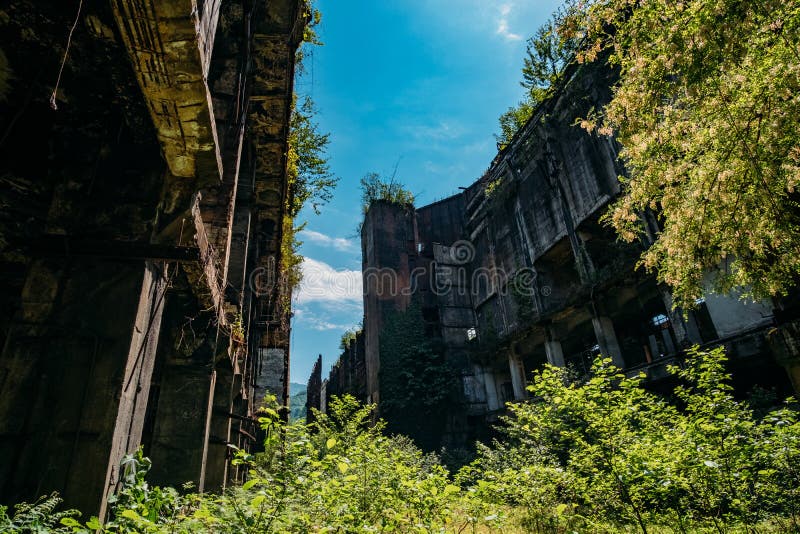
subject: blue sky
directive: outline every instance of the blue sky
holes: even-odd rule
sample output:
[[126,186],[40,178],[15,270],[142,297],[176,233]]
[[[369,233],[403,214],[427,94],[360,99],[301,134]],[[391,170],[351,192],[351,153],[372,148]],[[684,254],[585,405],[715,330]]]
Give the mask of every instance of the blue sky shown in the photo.
[[295,295],[291,345],[291,381],[305,383],[318,354],[323,354],[323,376],[338,357],[340,334],[361,321],[360,245],[354,234],[361,217],[359,179],[369,171],[391,176],[396,165],[398,179],[417,195],[418,206],[451,195],[481,176],[496,153],[495,134],[499,115],[522,98],[523,90],[519,85],[526,40],[561,3],[555,0],[317,0],[324,19],[318,32],[325,46],[315,48],[306,61],[306,74],[297,82],[297,93],[311,95],[317,105],[320,130],[331,134],[329,150],[331,168],[341,179],[334,198],[317,216],[307,210],[299,218],[308,222],[301,235],[305,280]]

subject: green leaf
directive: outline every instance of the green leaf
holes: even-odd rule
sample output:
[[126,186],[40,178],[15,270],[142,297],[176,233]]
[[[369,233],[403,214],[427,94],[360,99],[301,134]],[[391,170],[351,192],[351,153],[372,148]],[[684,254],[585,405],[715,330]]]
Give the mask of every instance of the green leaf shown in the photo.
[[339,462],[337,465],[338,470],[343,474],[347,472],[349,468],[348,464],[344,462]]
[[447,495],[459,493],[461,490],[459,487],[452,484],[447,484],[444,489],[444,495]]
[[242,489],[246,491],[250,489],[256,485],[259,481],[260,480],[254,479],[250,479],[242,485]]
[[135,511],[130,509],[126,509],[122,511],[120,515],[125,518],[131,520],[139,522],[142,519],[140,515]]
[[329,438],[326,442],[326,448],[329,449],[333,448],[336,445],[337,441],[335,438]]

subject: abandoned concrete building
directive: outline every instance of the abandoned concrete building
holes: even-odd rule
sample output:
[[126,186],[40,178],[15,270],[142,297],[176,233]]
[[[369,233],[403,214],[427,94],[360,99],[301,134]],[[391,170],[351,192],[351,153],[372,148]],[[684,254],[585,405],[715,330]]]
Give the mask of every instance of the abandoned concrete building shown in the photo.
[[0,502],[7,505],[58,490],[68,506],[103,517],[107,495],[117,486],[121,457],[141,445],[153,462],[151,482],[178,486],[187,481],[206,491],[219,488],[240,476],[229,462],[232,445],[249,450],[259,445],[254,413],[266,391],[288,398],[288,296],[277,272],[287,198],[286,154],[296,52],[304,32],[308,11],[302,0],[249,1],[187,0],[36,1],[13,0],[0,7],[0,283],[2,352],[0,356]]
[[[417,299],[430,337],[438,339],[459,388],[441,444],[463,444],[483,435],[507,402],[524,399],[530,372],[548,363],[586,373],[593,358],[602,353],[628,373],[646,372],[651,388],[671,388],[666,366],[679,360],[687,346],[726,346],[736,386],[744,392],[756,383],[786,395],[800,388],[800,343],[797,296],[770,302],[749,302],[732,295],[710,294],[686,314],[673,308],[670,290],[634,266],[646,242],[626,245],[598,220],[619,192],[618,176],[623,174],[615,141],[587,133],[574,123],[590,109],[609,101],[612,74],[590,65],[571,68],[555,95],[544,102],[507,147],[500,151],[484,175],[461,193],[420,208],[375,201],[365,216],[362,232],[364,320],[363,334],[346,349],[323,385],[322,405],[333,394],[350,392],[365,400],[382,405],[380,335],[388,316]],[[641,218],[649,240],[658,229],[656,218],[647,213]]]

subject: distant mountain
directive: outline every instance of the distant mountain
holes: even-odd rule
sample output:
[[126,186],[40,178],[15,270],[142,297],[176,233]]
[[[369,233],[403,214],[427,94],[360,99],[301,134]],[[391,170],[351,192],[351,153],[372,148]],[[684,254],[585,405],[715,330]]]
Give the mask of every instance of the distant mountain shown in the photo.
[[292,421],[305,420],[306,414],[306,409],[307,391],[306,393],[307,385],[296,383],[290,382],[290,397],[289,401],[290,407],[290,418]]
[[296,395],[296,394],[305,392],[307,388],[307,385],[293,382],[290,382],[290,396]]

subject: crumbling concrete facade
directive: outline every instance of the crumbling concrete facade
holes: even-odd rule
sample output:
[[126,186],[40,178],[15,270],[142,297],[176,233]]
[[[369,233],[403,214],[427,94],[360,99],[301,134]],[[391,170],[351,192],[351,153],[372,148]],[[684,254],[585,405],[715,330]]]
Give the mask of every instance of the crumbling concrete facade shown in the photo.
[[[544,103],[504,150],[500,151],[484,176],[457,195],[422,208],[376,201],[366,214],[362,230],[366,398],[380,406],[381,331],[389,311],[406,309],[413,298],[420,303],[427,331],[443,350],[460,388],[460,402],[453,407],[442,445],[458,445],[486,435],[487,424],[504,410],[505,403],[525,399],[529,373],[547,363],[587,373],[593,357],[602,353],[630,374],[645,372],[652,387],[671,388],[666,366],[680,361],[687,347],[726,345],[735,382],[743,392],[754,384],[775,387],[781,395],[798,388],[797,299],[768,302],[746,302],[733,295],[709,295],[692,311],[673,310],[670,290],[634,266],[647,241],[626,245],[598,220],[620,191],[618,177],[625,172],[618,159],[618,146],[612,139],[588,133],[575,124],[577,119],[609,100],[613,74],[595,65],[572,67],[556,95]],[[650,240],[658,229],[655,218],[645,213],[642,220]],[[338,371],[327,380],[329,389]]]
[[314,410],[321,411],[322,371],[322,355],[319,355],[312,369],[307,385],[306,391],[307,393],[305,409],[306,413],[306,421],[309,425],[314,422],[316,417]]
[[0,503],[9,504],[59,490],[68,506],[103,516],[107,496],[118,486],[120,458],[141,445],[153,461],[152,482],[176,485],[191,481],[200,489],[215,490],[240,477],[229,461],[233,445],[250,451],[259,445],[255,413],[266,390],[288,403],[288,297],[278,269],[287,195],[286,156],[296,50],[302,38],[307,10],[300,0],[256,2],[118,0],[80,3],[14,0],[0,7],[0,204],[0,282],[2,351],[0,355]]
[[[340,396],[346,394],[350,394],[363,403],[368,402],[367,388],[368,378],[367,372],[368,368],[365,357],[365,337],[363,331],[358,331],[354,338],[350,339],[337,360],[331,368],[329,375],[326,381],[324,394],[320,393],[320,404],[313,406],[319,409],[324,405],[328,405],[332,396]],[[313,384],[309,382],[309,389]]]

